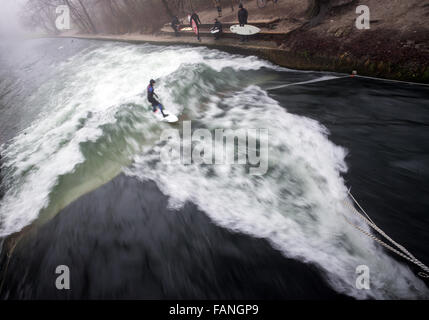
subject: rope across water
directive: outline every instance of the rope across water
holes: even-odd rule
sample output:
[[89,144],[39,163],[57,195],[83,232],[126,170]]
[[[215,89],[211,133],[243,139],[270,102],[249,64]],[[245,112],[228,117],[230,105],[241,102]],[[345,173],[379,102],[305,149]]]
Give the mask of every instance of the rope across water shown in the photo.
[[418,273],[418,275],[424,278],[429,278],[429,268],[419,260],[412,255],[407,249],[395,241],[390,237],[372,221],[363,208],[359,204],[353,196],[348,189],[348,193],[352,201],[362,212],[362,213],[357,210],[348,199],[344,200],[345,205],[356,215],[365,222],[368,226],[376,231],[383,237],[393,245],[391,245],[382,240],[378,238],[374,235],[360,227],[356,225],[348,219],[344,213],[343,215],[347,223],[349,224],[362,233],[375,241],[387,249],[393,252],[414,264],[421,268],[423,271]]

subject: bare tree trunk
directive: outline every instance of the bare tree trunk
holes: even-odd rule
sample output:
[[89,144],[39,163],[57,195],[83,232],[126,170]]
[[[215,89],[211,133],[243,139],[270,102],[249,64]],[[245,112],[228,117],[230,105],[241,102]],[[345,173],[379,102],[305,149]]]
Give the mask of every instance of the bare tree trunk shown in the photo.
[[87,24],[85,20],[81,15],[78,9],[79,8],[76,8],[74,4],[69,1],[71,0],[64,0],[64,2],[70,9],[70,11],[72,15],[74,18],[73,20],[78,26],[81,31],[88,32],[88,34],[91,30],[90,31],[90,26]]
[[308,0],[307,15],[308,13],[309,18],[312,18],[318,15],[320,11],[320,1],[318,0]]
[[174,15],[170,9],[167,1],[165,0],[161,0],[161,2],[162,2],[165,9],[167,13],[170,17],[171,19]]
[[340,1],[336,0],[308,0],[307,14],[310,19],[309,26],[312,27],[319,24],[326,16],[329,11],[333,8],[347,7],[354,4],[357,0],[344,0]]
[[95,26],[86,8],[83,4],[81,0],[78,0],[79,3],[82,8],[85,15],[89,24],[90,24],[91,28],[93,33],[96,33],[97,31]]
[[308,27],[313,27],[319,24],[324,18],[330,9],[331,7],[331,0],[309,0],[309,4],[307,10],[307,14],[310,19],[309,24],[308,22]]

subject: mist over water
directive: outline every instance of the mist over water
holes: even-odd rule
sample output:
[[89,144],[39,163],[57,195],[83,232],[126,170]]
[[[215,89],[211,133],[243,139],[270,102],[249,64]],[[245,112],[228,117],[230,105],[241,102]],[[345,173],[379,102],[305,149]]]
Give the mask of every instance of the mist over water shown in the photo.
[[23,27],[20,18],[23,12],[22,11],[25,0],[3,0],[0,9],[0,39],[5,38],[12,39],[23,35],[28,32]]
[[[350,169],[346,159],[351,151],[332,142],[328,128],[312,117],[289,112],[305,100],[310,109],[314,99],[326,94],[319,89],[309,95],[300,87],[292,88],[293,98],[278,97],[280,87],[286,83],[309,83],[317,88],[317,81],[332,80],[340,76],[333,74],[294,71],[280,68],[260,59],[229,54],[205,48],[134,45],[65,39],[61,40],[32,40],[13,48],[2,42],[0,81],[0,147],[3,197],[0,203],[0,236],[4,237],[32,224],[40,225],[49,221],[74,200],[108,182],[122,172],[143,181],[153,181],[167,198],[170,209],[181,210],[188,202],[192,203],[216,224],[226,229],[265,239],[285,256],[317,266],[331,287],[338,292],[358,298],[428,298],[427,288],[405,265],[388,255],[378,246],[358,233],[343,219],[342,214],[350,214],[344,204],[348,187],[344,177]],[[172,127],[180,130],[182,120],[192,120],[192,128],[221,129],[257,128],[269,130],[269,166],[265,176],[250,176],[244,166],[162,164],[159,160],[160,133],[172,125],[157,122],[148,110],[145,94],[146,85],[151,78],[157,79],[157,92],[163,104],[181,120]],[[363,291],[355,288],[355,268],[363,263],[371,269],[372,291]],[[428,93],[423,91],[424,99],[429,100]]]

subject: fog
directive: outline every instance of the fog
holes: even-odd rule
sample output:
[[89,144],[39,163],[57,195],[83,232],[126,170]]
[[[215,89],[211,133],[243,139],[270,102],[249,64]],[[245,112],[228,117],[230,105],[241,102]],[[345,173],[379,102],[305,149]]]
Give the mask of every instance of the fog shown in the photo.
[[26,0],[2,0],[0,8],[0,36],[3,37],[22,35],[25,31],[20,21],[21,9]]

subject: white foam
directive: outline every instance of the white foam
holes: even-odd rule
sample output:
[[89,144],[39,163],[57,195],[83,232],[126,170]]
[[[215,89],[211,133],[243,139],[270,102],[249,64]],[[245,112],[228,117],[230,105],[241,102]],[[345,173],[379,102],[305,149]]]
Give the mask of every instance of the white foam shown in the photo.
[[[181,90],[182,83],[177,83],[175,88],[166,86],[165,82],[181,78],[175,76],[176,71],[189,69],[180,75],[185,82],[198,75],[197,67],[202,65],[218,72],[230,68],[234,70],[256,70],[262,67],[273,68],[270,64],[252,57],[234,56],[202,48],[164,47],[106,44],[100,47],[87,49],[59,66],[56,76],[37,90],[27,101],[28,108],[34,107],[31,103],[40,103],[45,111],[30,127],[1,149],[8,174],[6,178],[8,189],[0,205],[0,237],[20,230],[37,218],[41,209],[49,204],[49,197],[60,176],[71,172],[85,160],[80,148],[81,143],[97,140],[103,133],[102,126],[116,122],[115,114],[123,103],[131,102],[146,105],[145,98],[136,96],[144,91],[150,78],[160,79],[157,91],[168,108],[178,113],[185,111],[192,114],[208,128],[268,128],[270,133],[270,172],[262,178],[247,175],[241,166],[214,166],[214,176],[208,167],[194,165],[186,166],[164,166],[158,162],[149,163],[157,156],[150,153],[159,146],[142,146],[146,153],[135,158],[136,166],[129,172],[143,179],[154,179],[163,192],[169,195],[171,207],[179,207],[186,201],[193,201],[221,226],[267,239],[287,256],[314,263],[325,271],[332,286],[339,291],[361,298],[369,297],[384,298],[420,297],[427,293],[422,285],[407,268],[388,257],[371,242],[363,238],[342,219],[338,202],[346,196],[346,188],[340,174],[346,170],[344,159],[346,151],[332,144],[326,136],[327,130],[315,121],[288,113],[258,87],[252,86],[236,94],[224,93],[225,98],[215,97],[205,104],[198,100],[201,94],[186,100],[186,104],[179,103],[175,90]],[[367,292],[354,289],[355,267],[359,264],[368,264],[372,273],[372,290]],[[213,84],[201,82],[196,90],[205,90],[204,95],[211,96],[214,89]],[[131,148],[136,141],[126,138]]]
[[[225,55],[216,60],[216,54],[205,48],[166,47],[123,45],[105,43],[100,47],[92,46],[59,65],[55,77],[40,87],[27,101],[27,109],[35,108],[34,103],[39,103],[42,110],[41,115],[32,125],[2,148],[1,152],[4,159],[4,167],[8,173],[6,177],[8,189],[0,205],[0,236],[4,236],[20,230],[38,217],[40,210],[48,206],[50,193],[57,183],[60,176],[70,173],[85,160],[80,148],[81,143],[97,140],[103,133],[102,126],[116,121],[115,115],[121,104],[130,102],[147,105],[146,99],[137,95],[144,93],[150,78],[161,79],[161,86],[157,92],[161,96],[165,96],[163,103],[170,103],[168,109],[178,114],[184,108],[169,99],[168,88],[162,87],[162,79],[186,65],[206,64],[219,71],[228,67],[249,70],[271,65],[252,57],[247,58]],[[136,142],[131,139],[125,139],[132,147]],[[85,121],[82,128],[81,120]]]
[[[127,173],[145,180],[150,179],[156,181],[163,192],[170,197],[170,207],[179,208],[187,201],[191,201],[210,216],[213,221],[223,227],[267,239],[287,256],[315,264],[323,270],[332,286],[340,292],[359,298],[412,298],[428,296],[424,284],[413,275],[407,267],[395,261],[344,221],[342,214],[346,209],[341,205],[348,192],[340,174],[348,169],[344,161],[347,151],[328,141],[327,130],[316,121],[288,113],[258,87],[251,86],[224,99],[214,98],[206,106],[194,105],[194,113],[199,115],[198,121],[210,129],[265,128],[269,130],[269,172],[264,177],[252,176],[246,173],[243,166],[168,165],[159,162],[157,153],[146,153],[135,158],[135,167]],[[371,271],[371,291],[359,290],[355,287],[356,267],[363,264],[368,265]]]

